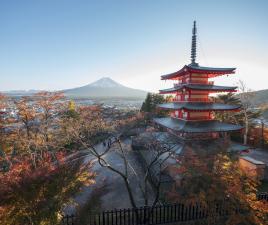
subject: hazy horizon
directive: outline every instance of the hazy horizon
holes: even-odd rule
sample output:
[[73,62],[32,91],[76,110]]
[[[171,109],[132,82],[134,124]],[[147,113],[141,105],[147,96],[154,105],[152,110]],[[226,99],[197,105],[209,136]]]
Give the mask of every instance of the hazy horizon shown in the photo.
[[263,0],[253,1],[208,1],[124,1],[120,0],[112,1],[55,1],[49,0],[44,2],[38,1],[16,1],[0,3],[0,72],[1,76],[0,91],[17,90],[62,90],[86,85],[104,77],[109,77],[127,87],[149,91],[156,91],[170,86],[170,82],[161,81],[159,76],[177,71],[183,66],[190,63],[190,56],[191,34],[193,20],[197,20],[198,41],[197,46],[197,61],[201,66],[224,67],[237,67],[236,74],[215,78],[216,85],[235,85],[239,79],[243,80],[249,88],[256,90],[267,89],[266,69],[268,58],[267,22],[268,18],[267,12],[268,2]]

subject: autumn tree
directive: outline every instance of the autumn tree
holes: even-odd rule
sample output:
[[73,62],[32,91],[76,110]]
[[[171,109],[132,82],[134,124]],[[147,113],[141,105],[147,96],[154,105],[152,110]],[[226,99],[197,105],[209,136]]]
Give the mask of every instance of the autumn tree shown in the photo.
[[[15,102],[17,114],[16,120],[12,121],[10,129],[3,132],[9,138],[4,140],[4,145],[0,152],[0,164],[1,168],[0,173],[0,224],[33,224],[58,224],[60,221],[60,215],[63,211],[65,205],[71,201],[73,196],[78,192],[82,186],[90,184],[94,181],[94,173],[91,172],[91,162],[86,163],[81,159],[74,158],[65,151],[66,136],[61,136],[61,121],[65,119],[64,108],[67,108],[61,100],[63,95],[56,93],[40,93],[35,96],[29,97],[23,97]],[[2,107],[4,96],[0,101]],[[12,116],[8,113],[7,118]]]
[[244,144],[247,144],[247,140],[249,135],[249,131],[250,129],[253,125],[252,121],[257,118],[261,116],[261,111],[259,110],[253,109],[253,104],[252,99],[253,101],[254,94],[251,90],[247,88],[243,81],[239,81],[239,86],[240,92],[239,96],[232,93],[217,95],[219,96],[215,97],[215,101],[221,103],[225,104],[241,106],[237,112],[224,112],[216,113],[216,119],[220,120],[221,121],[233,123],[242,125],[244,128]]
[[62,101],[64,97],[63,93],[57,92],[39,92],[34,96],[36,99],[36,103],[35,101],[36,106],[39,110],[38,115],[38,117],[40,121],[40,131],[44,137],[44,140],[48,143],[52,137],[51,133],[54,129],[59,116],[62,111],[63,107],[63,103]]
[[11,137],[10,142],[13,142],[13,147],[17,152],[18,154],[23,155],[28,154],[32,158],[32,162],[35,166],[37,160],[42,158],[44,152],[49,151],[53,154],[60,149],[60,145],[58,144],[57,133],[58,126],[60,119],[61,105],[63,104],[59,101],[63,98],[62,94],[56,93],[44,92],[40,92],[33,96],[29,97],[23,97],[19,100],[15,102],[15,106],[17,110],[17,119],[15,128],[13,130],[13,141]]
[[22,159],[14,165],[8,172],[0,173],[0,180],[1,184],[0,189],[0,223],[7,225],[15,225],[28,224],[35,225],[42,224],[46,225],[55,224],[60,224],[64,208],[68,204],[72,203],[72,197],[79,192],[82,186],[93,184],[95,174],[91,172],[91,163],[83,164],[81,160],[71,158],[65,159],[65,155],[61,153],[57,155],[59,163],[55,164],[53,159],[50,154],[45,154],[42,163],[37,168],[33,168],[31,162],[27,157]]
[[30,141],[33,130],[34,123],[38,122],[37,121],[37,113],[33,103],[35,103],[28,97],[22,97],[22,99],[15,103],[18,113],[18,118],[17,122],[21,124],[22,125],[20,130],[25,130],[26,134],[26,138]]
[[[208,213],[210,224],[219,224],[219,222],[215,222],[215,219],[219,218],[220,215],[215,210],[215,203],[218,203],[227,205],[229,214],[230,214],[224,224],[264,224],[267,219],[268,207],[267,202],[257,200],[257,192],[256,188],[258,183],[255,181],[250,179],[240,170],[236,156],[226,152],[226,146],[220,142],[215,145],[198,145],[200,144],[187,145],[184,154],[178,158],[178,173],[181,177],[181,181],[179,185],[173,187],[173,190],[168,193],[168,198],[174,200],[183,200],[189,203],[199,202],[208,207]],[[208,203],[212,203],[213,203],[212,207],[209,207]],[[241,213],[237,213],[238,208]]]
[[7,97],[1,94],[0,95],[0,171],[7,171],[10,166],[10,161],[8,155],[7,157],[7,152],[9,151],[5,151],[10,147],[7,144],[7,140],[10,135],[7,135],[7,126],[9,122],[8,117],[8,115],[6,111],[6,107],[8,106],[7,99]]
[[261,112],[259,111],[254,111],[253,108],[253,102],[254,92],[248,88],[247,87],[245,83],[241,80],[239,80],[239,85],[240,97],[239,95],[242,105],[241,112],[243,116],[244,130],[244,144],[247,144],[248,141],[247,140],[250,127],[252,118],[256,118],[260,116]]
[[0,145],[2,148],[3,141],[4,127],[6,120],[5,118],[6,114],[5,110],[6,104],[6,96],[5,96],[0,93],[0,144],[2,145]]
[[66,111],[65,112],[65,116],[72,117],[74,118],[79,116],[79,115],[76,104],[75,103],[73,100],[70,100],[68,103],[68,107]]
[[75,112],[70,113],[69,109],[66,110],[61,119],[60,126],[60,136],[64,142],[65,147],[70,150],[77,147],[76,151],[83,147],[79,141],[74,137],[73,132],[74,130],[86,139],[88,139],[92,144],[96,144],[106,138],[109,132],[113,130],[113,127],[106,122],[103,118],[101,114],[102,114],[102,109],[98,106],[82,106],[76,108]]

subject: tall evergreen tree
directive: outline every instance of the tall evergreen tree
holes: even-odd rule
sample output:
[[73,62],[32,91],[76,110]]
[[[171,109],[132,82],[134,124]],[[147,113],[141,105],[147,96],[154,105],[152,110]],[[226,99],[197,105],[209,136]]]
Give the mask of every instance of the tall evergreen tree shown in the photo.
[[151,112],[152,110],[152,93],[148,93],[145,99],[145,100],[142,105],[141,110],[141,111],[146,112]]
[[156,113],[157,107],[157,105],[165,102],[165,100],[164,96],[163,96],[159,94],[148,93],[145,100],[142,105],[141,110],[143,112]]

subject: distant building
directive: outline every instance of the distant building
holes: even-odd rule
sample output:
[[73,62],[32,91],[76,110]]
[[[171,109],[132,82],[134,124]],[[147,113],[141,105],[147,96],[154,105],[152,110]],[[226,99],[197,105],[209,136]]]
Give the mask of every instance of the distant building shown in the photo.
[[245,172],[248,177],[259,180],[263,180],[265,177],[265,170],[266,166],[264,162],[260,161],[248,156],[241,156],[239,159],[239,165],[241,169]]

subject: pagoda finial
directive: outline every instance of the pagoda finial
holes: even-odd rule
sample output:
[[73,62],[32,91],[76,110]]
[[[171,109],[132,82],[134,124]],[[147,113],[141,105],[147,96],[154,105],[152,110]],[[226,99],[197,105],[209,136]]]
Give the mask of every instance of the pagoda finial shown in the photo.
[[196,26],[196,21],[194,21],[194,23],[192,31],[192,38],[191,53],[191,65],[199,65],[195,62],[196,56],[196,35],[197,31]]

